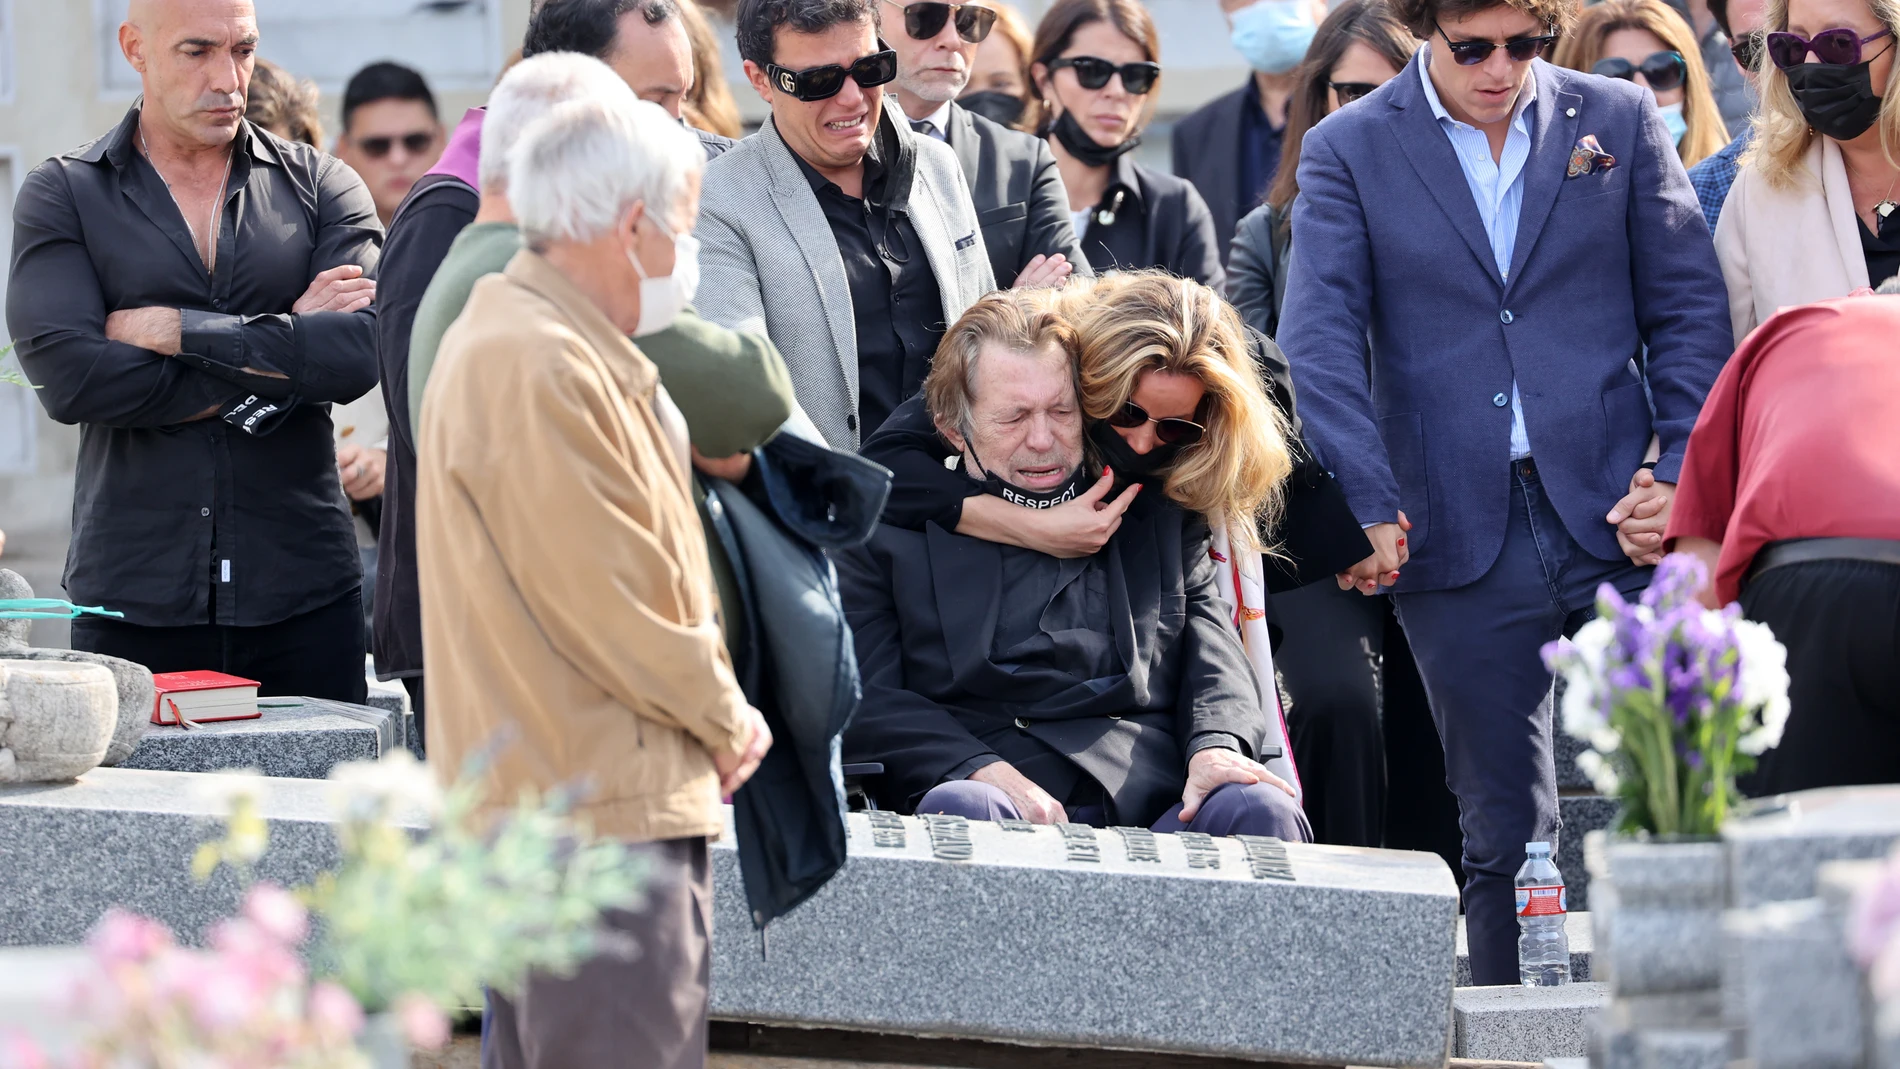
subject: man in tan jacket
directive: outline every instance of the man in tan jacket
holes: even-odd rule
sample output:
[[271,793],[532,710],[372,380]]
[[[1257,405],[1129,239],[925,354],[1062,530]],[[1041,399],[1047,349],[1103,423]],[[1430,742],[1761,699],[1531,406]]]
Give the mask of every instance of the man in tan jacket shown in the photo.
[[753,773],[771,742],[769,729],[740,692],[722,641],[703,536],[688,486],[689,455],[684,424],[634,339],[665,328],[689,299],[697,273],[691,237],[704,154],[690,133],[630,92],[562,103],[526,131],[511,154],[510,197],[528,247],[500,274],[482,279],[441,345],[422,413],[418,495],[420,576],[431,707],[427,744],[434,764],[452,776],[470,754],[499,742],[487,771],[490,805],[506,808],[523,789],[583,788],[579,812],[601,834],[651,846],[647,899],[637,912],[611,911],[604,921],[634,937],[636,956],[602,954],[569,980],[535,979],[513,1000],[493,996],[485,1067],[611,1066],[700,1067],[705,1061],[711,890],[708,843],[722,828],[720,800]]

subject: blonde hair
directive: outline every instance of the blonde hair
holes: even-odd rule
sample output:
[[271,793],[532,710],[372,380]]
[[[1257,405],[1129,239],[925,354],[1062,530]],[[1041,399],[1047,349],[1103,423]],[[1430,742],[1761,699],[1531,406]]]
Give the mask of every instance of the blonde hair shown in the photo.
[[1558,44],[1553,63],[1588,74],[1602,58],[1606,38],[1621,29],[1645,30],[1682,57],[1685,69],[1683,109],[1686,131],[1678,148],[1683,166],[1692,166],[1723,148],[1730,139],[1712,92],[1709,72],[1704,64],[1692,29],[1676,11],[1660,0],[1609,0],[1585,9],[1575,27]]
[[744,128],[736,102],[724,75],[718,40],[703,10],[695,0],[678,0],[681,18],[688,34],[694,67],[694,82],[681,105],[686,121],[697,128],[731,138],[743,137]]
[[[1798,185],[1805,170],[1805,158],[1815,135],[1795,101],[1784,73],[1767,58],[1764,48],[1756,74],[1760,100],[1753,122],[1754,140],[1742,158],[1741,165],[1759,172],[1772,188],[1789,189]],[[1884,156],[1891,163],[1900,163],[1900,54],[1895,54],[1876,123]],[[1900,48],[1900,0],[1866,0],[1871,11],[1895,38],[1883,38],[1876,48]],[[1768,0],[1766,30],[1785,31],[1789,25],[1788,0]]]
[[998,346],[1013,353],[1036,354],[1052,343],[1061,351],[1072,369],[1079,363],[1080,349],[1075,328],[1057,311],[1053,290],[997,290],[978,300],[946,331],[936,350],[922,390],[927,408],[939,429],[969,435],[977,365],[986,346]]
[[1287,422],[1265,391],[1238,314],[1209,287],[1159,270],[1108,274],[1090,286],[1071,283],[1061,292],[1063,310],[1074,321],[1080,344],[1080,400],[1085,417],[1099,422],[1118,412],[1131,397],[1142,373],[1159,370],[1196,378],[1206,390],[1198,422],[1207,429],[1202,441],[1184,449],[1171,467],[1163,493],[1184,509],[1227,520],[1238,549],[1265,551],[1263,534],[1277,521],[1283,485],[1291,471]]

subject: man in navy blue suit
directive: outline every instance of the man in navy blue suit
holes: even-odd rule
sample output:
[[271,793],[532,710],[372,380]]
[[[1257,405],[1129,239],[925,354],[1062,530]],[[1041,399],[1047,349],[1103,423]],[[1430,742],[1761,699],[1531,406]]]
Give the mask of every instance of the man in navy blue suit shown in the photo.
[[1375,561],[1340,582],[1392,593],[1429,693],[1464,831],[1465,895],[1474,983],[1516,984],[1513,876],[1530,841],[1554,841],[1558,833],[1549,677],[1538,649],[1588,619],[1600,583],[1629,592],[1646,585],[1690,430],[1731,346],[1723,281],[1704,219],[1652,95],[1635,84],[1557,69],[1538,58],[1575,15],[1565,0],[1394,0],[1393,7],[1425,46],[1397,79],[1327,118],[1304,139],[1288,288],[1279,341],[1290,359],[1309,439],[1337,478],[1375,547]]

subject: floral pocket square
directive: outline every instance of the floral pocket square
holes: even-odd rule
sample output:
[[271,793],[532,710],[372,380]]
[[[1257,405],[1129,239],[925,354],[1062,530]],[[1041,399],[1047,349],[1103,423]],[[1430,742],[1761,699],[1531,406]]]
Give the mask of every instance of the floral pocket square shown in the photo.
[[1615,157],[1604,151],[1594,135],[1586,135],[1577,141],[1570,156],[1566,176],[1572,178],[1609,169],[1615,165]]

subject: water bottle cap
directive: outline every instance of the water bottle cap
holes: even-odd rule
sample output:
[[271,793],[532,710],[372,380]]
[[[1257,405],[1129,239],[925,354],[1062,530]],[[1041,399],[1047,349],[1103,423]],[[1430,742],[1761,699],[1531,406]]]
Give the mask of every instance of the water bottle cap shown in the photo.
[[1525,848],[1527,855],[1535,855],[1548,856],[1551,852],[1551,845],[1547,842],[1532,842],[1526,844]]

